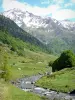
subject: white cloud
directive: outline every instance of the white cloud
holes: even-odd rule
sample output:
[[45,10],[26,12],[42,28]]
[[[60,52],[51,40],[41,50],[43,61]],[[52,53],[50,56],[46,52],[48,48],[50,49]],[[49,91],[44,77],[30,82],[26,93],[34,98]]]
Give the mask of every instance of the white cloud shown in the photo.
[[3,5],[2,5],[4,10],[6,11],[7,10],[13,9],[14,8],[25,9],[25,5],[21,3],[16,0],[3,0]]
[[45,0],[41,1],[41,4],[49,4],[50,2],[50,0]]
[[35,6],[33,7],[29,6],[31,7],[27,7],[27,10],[35,14],[35,15],[46,16],[55,12],[55,10],[56,12],[58,8],[59,10],[59,6],[55,5],[51,5],[53,6],[48,6],[47,8],[45,7],[43,8]]
[[[41,16],[47,16],[51,14],[52,14],[52,17],[58,20],[62,20],[71,18],[75,18],[75,11],[73,11],[69,9],[60,9],[62,8],[58,5],[50,5],[47,7],[42,7],[44,8],[36,6],[32,6],[26,3],[22,3],[16,0],[3,0],[3,6],[4,10],[9,10],[14,8],[18,8],[24,11],[26,10],[36,15]],[[60,0],[62,2],[65,0]],[[67,6],[70,4],[66,5]],[[54,0],[56,1],[58,0]]]
[[64,0],[53,0],[53,3],[54,1],[57,5],[58,4],[64,3]]
[[69,3],[65,4],[65,7],[68,7],[73,5],[73,3]]
[[41,4],[47,4],[54,3],[59,5],[60,4],[64,3],[64,0],[41,0]]
[[70,0],[74,3],[75,3],[75,0]]
[[[12,2],[13,0],[3,0],[3,4],[2,5],[4,9],[4,10],[7,9],[8,6],[9,6],[10,2]],[[14,1],[15,1],[15,0]]]
[[18,8],[25,11],[26,10],[36,15],[42,16],[46,16],[57,11],[59,8],[59,6],[57,5],[53,5],[46,7],[41,8],[41,7],[36,6],[32,6],[26,3],[22,3],[15,0],[3,0],[3,7],[5,11],[10,9],[17,8]]
[[75,18],[75,11],[73,11],[69,9],[62,9],[64,10],[60,10],[53,14],[52,17],[58,20],[62,20],[67,19]]

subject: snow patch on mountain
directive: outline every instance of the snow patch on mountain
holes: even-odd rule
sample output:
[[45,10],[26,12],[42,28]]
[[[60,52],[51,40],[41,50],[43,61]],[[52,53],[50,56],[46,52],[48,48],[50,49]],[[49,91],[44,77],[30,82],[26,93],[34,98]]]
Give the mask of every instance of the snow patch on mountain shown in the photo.
[[[12,20],[20,27],[23,25],[26,25],[27,27],[34,28],[41,28],[39,27],[46,28],[50,28],[48,30],[52,28],[54,26],[52,26],[54,22],[56,25],[56,26],[61,27],[68,29],[72,29],[71,28],[75,29],[75,22],[67,21],[68,20],[61,21],[57,21],[57,20],[50,17],[43,18],[39,16],[33,15],[35,14],[30,13],[27,11],[22,11],[18,9],[11,9],[11,10],[4,12],[3,15],[11,19]],[[50,32],[49,30],[48,32]]]
[[68,20],[64,20],[59,22],[63,25],[64,29],[65,28],[69,29],[75,27],[75,22],[73,22]]

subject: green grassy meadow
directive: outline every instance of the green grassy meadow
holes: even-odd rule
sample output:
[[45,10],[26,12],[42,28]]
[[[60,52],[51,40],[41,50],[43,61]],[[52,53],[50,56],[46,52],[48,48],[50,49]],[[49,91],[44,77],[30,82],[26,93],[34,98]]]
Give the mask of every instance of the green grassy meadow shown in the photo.
[[27,92],[24,92],[24,91],[20,89],[15,87],[16,86],[11,85],[10,82],[12,80],[16,80],[23,77],[28,76],[35,75],[39,73],[46,73],[44,72],[48,71],[52,69],[50,67],[46,67],[48,66],[48,62],[51,60],[52,61],[56,59],[56,57],[54,56],[43,53],[40,52],[40,53],[33,52],[28,50],[26,50],[26,56],[20,56],[16,53],[18,52],[15,52],[11,51],[9,47],[7,46],[9,45],[2,44],[4,45],[0,45],[0,70],[1,68],[4,64],[5,59],[5,57],[7,61],[6,62],[7,64],[5,65],[9,66],[10,70],[11,77],[10,78],[9,82],[6,82],[2,79],[0,79],[0,100],[45,100],[47,99],[43,97],[43,98],[38,96],[38,95]]
[[0,80],[0,100],[47,100],[42,98],[44,97],[41,97],[35,94],[28,92],[26,92],[10,84],[5,82],[2,80]]
[[[17,55],[17,53],[12,51],[6,46],[4,44],[3,48],[2,46],[0,46],[2,62],[1,60],[2,64],[4,62],[4,58],[3,57],[2,59],[3,55],[5,57],[6,54],[7,58],[7,64],[10,68],[12,78],[11,76],[11,80],[14,79],[15,79],[26,76],[34,75],[40,73],[44,73],[49,70],[50,70],[50,67],[46,67],[48,66],[48,62],[51,60],[53,60],[57,57],[43,53],[37,53],[30,51],[27,50],[26,52],[26,56],[25,57]],[[2,66],[1,64],[0,66]]]
[[58,91],[63,92],[69,92],[75,89],[75,68],[67,68],[60,71],[56,72],[55,72],[51,75],[50,76],[46,76],[37,81],[36,85],[46,88]]

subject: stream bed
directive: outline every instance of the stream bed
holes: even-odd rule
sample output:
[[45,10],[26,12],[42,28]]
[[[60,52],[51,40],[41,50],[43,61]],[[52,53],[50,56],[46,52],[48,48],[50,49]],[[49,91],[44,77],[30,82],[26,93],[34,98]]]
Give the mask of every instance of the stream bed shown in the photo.
[[70,95],[72,94],[58,92],[47,89],[46,89],[39,87],[38,87],[34,85],[36,81],[40,79],[43,75],[37,75],[29,77],[28,77],[17,80],[17,82],[15,82],[15,85],[25,91],[27,91],[35,93],[41,96],[45,96],[46,97],[50,100],[75,100],[75,95]]

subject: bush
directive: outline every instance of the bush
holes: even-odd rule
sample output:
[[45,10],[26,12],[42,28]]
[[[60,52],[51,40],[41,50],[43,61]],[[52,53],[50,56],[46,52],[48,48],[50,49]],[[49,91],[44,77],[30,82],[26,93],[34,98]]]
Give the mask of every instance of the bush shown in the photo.
[[64,51],[60,56],[58,59],[56,59],[52,65],[52,71],[55,72],[53,71],[58,71],[64,68],[70,68],[75,66],[75,56],[71,50],[66,50],[68,51]]
[[48,63],[48,67],[49,65],[51,67],[53,63],[53,61],[51,61]]

